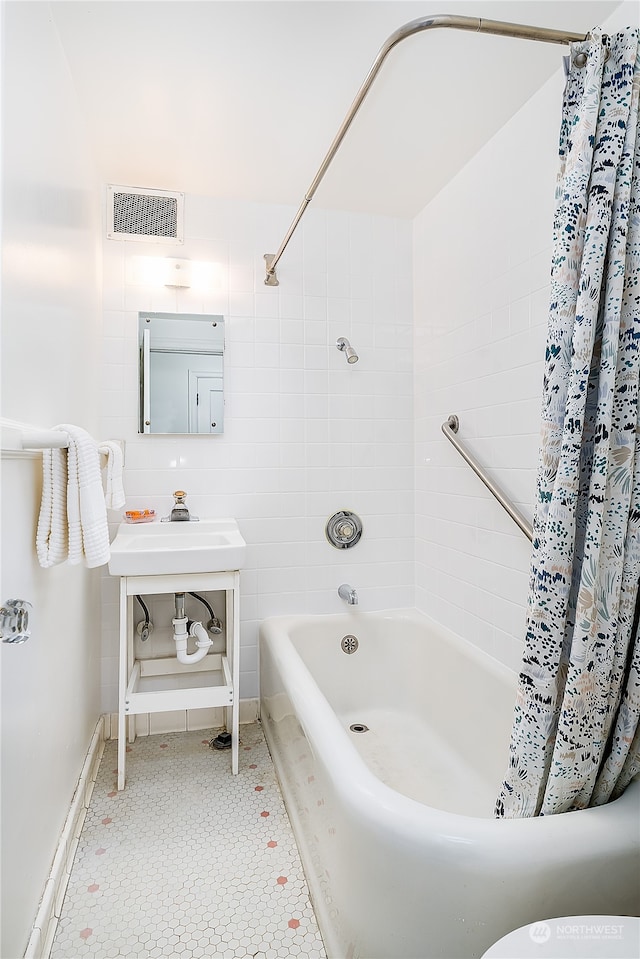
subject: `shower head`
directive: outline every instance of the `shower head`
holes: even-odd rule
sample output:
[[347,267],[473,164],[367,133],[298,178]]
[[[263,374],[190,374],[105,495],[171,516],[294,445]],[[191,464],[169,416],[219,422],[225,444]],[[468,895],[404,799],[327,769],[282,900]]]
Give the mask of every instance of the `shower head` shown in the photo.
[[358,361],[359,357],[355,350],[351,346],[348,340],[344,337],[337,338],[336,345],[337,349],[344,352],[348,363],[353,364]]

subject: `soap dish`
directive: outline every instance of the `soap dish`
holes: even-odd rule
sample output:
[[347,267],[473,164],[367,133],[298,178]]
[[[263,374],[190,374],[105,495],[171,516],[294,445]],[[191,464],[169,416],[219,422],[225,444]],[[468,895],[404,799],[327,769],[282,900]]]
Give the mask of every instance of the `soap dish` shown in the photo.
[[143,510],[130,510],[126,511],[123,518],[126,523],[135,524],[153,522],[156,517],[156,512],[152,509],[147,509]]

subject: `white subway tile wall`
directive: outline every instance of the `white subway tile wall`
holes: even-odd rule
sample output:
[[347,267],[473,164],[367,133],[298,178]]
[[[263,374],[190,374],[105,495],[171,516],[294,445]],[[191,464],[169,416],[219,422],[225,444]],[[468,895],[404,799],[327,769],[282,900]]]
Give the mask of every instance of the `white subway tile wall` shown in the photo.
[[[190,508],[199,516],[235,516],[248,545],[247,564],[241,575],[241,697],[258,696],[257,635],[259,622],[267,616],[297,612],[335,612],[343,607],[336,590],[345,579],[357,589],[362,609],[413,606],[414,505],[411,221],[310,209],[277,268],[281,286],[265,287],[263,254],[276,249],[292,217],[294,209],[187,195],[185,206],[185,243],[177,248],[134,242],[104,240],[104,326],[101,436],[126,440],[126,508],[150,507],[166,515],[176,488],[186,489]],[[138,310],[224,314],[225,320],[225,433],[213,436],[140,436],[137,432],[137,334]],[[213,283],[206,290],[157,288],[139,282],[135,257],[175,256],[216,264]],[[117,710],[118,584],[103,570],[102,711]],[[365,533],[355,549],[338,551],[326,542],[324,523],[338,509],[352,509],[362,517]],[[349,366],[334,344],[338,336],[348,336],[359,355],[359,362]],[[148,655],[160,655],[167,631],[152,634]],[[111,513],[114,530],[121,516]]]
[[[440,426],[452,412],[460,417],[460,437],[528,519],[533,509],[549,284],[558,127],[563,78],[559,71],[413,221],[309,209],[278,267],[279,288],[265,287],[263,254],[275,250],[291,219],[291,208],[186,196],[186,240],[176,255],[216,263],[215,282],[208,291],[155,289],[133,282],[132,257],[174,254],[151,244],[104,241],[103,435],[127,440],[126,505],[168,511],[173,488],[185,488],[196,514],[236,516],[249,546],[247,568],[242,572],[241,697],[258,695],[257,624],[267,616],[299,612],[316,613],[340,610],[337,587],[345,579],[357,588],[364,610],[415,605],[514,668],[520,663],[531,545],[442,435]],[[212,437],[142,437],[137,434],[137,311],[220,312],[226,319],[224,435]],[[103,711],[117,707],[117,584],[104,575]],[[334,551],[323,536],[326,519],[340,508],[353,509],[362,516],[366,533],[354,551]],[[361,359],[349,367],[334,342],[347,335]]]
[[460,416],[460,438],[529,520],[532,516],[538,453],[540,410],[548,302],[558,134],[563,78],[559,71],[432,202],[414,221],[416,517],[416,605],[515,669],[519,662],[524,631],[531,545],[441,433],[441,425],[451,413]]

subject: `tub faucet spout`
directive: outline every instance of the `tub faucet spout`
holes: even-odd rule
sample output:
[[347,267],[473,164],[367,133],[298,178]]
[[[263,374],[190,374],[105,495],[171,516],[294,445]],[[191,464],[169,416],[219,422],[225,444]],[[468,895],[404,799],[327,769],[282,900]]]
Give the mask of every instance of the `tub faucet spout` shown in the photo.
[[347,584],[342,584],[338,589],[338,595],[350,605],[358,605],[358,598],[356,590]]

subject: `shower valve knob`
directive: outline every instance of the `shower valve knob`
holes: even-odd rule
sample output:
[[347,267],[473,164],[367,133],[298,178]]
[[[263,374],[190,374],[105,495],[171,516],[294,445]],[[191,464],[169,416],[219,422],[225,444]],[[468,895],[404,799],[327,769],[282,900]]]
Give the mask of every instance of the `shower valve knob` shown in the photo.
[[346,549],[355,545],[360,539],[362,532],[362,521],[356,514],[346,510],[340,510],[328,519],[325,529],[326,538],[333,547],[340,549]]

